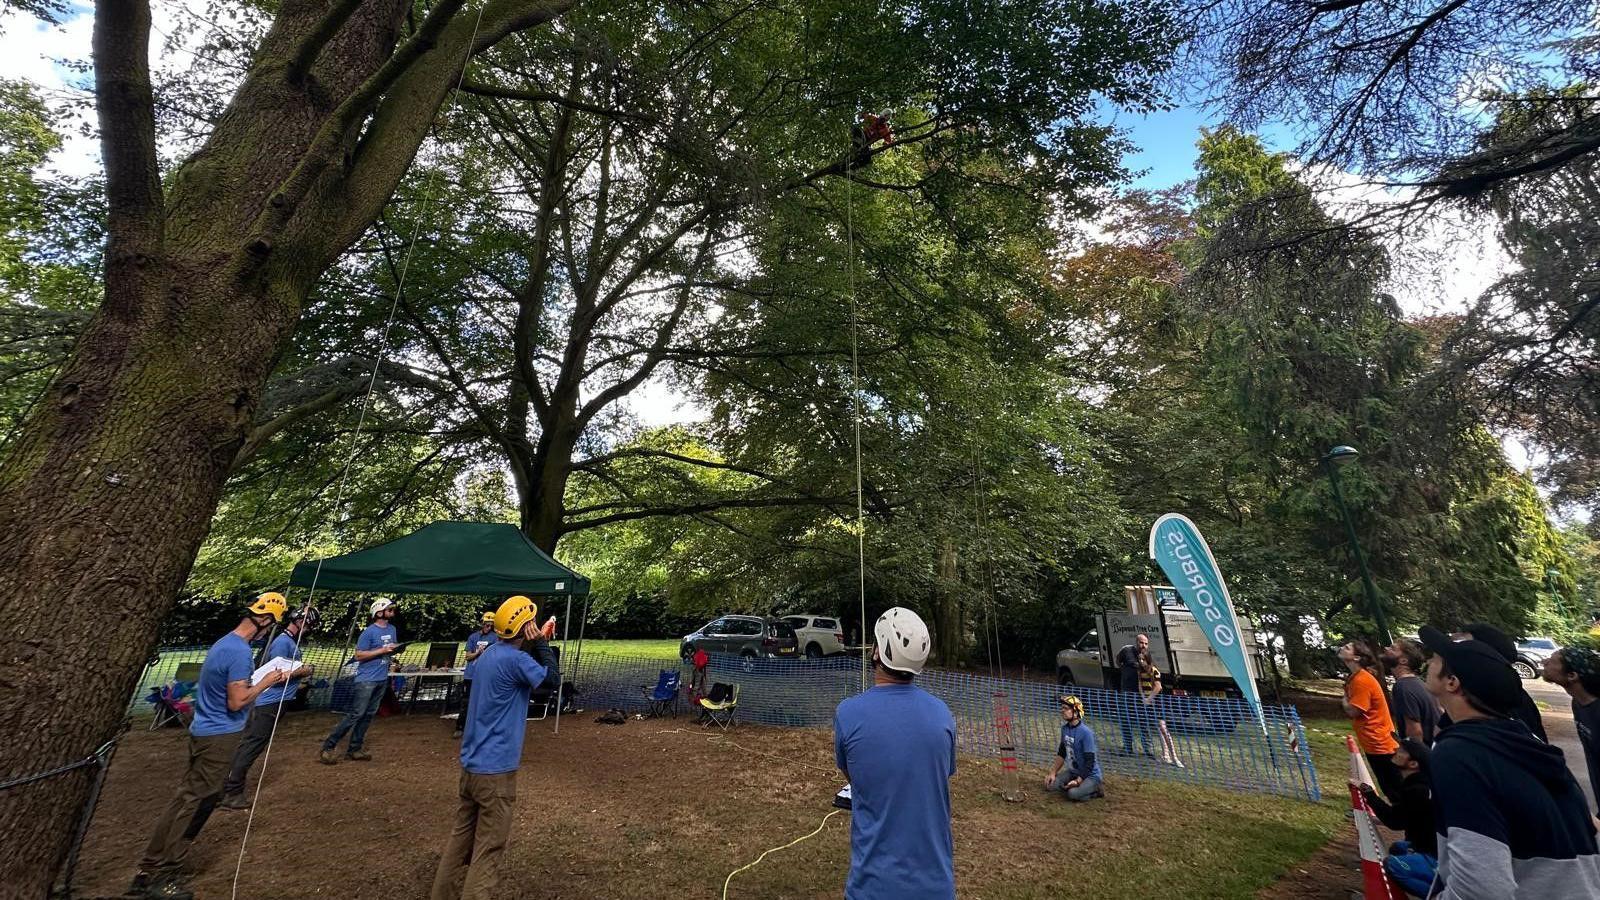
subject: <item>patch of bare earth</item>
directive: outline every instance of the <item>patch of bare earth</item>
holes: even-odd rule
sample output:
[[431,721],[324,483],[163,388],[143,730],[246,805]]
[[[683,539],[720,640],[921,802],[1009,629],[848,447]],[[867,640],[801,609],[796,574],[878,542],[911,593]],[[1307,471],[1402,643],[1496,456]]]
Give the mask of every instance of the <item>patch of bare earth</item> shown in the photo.
[[[593,713],[563,718],[558,736],[552,720],[530,723],[520,776],[513,838],[504,862],[501,895],[544,898],[716,898],[729,872],[820,825],[840,784],[828,731],[742,727],[725,736],[681,718],[598,725]],[[1027,800],[1009,804],[998,795],[1009,783],[993,761],[963,758],[952,786],[958,884],[963,898],[1080,897],[1245,897],[1325,840],[1328,810],[1298,801],[1112,778],[1106,800],[1072,806],[1037,789],[1042,770],[1021,775]],[[239,878],[237,896],[246,900],[325,897],[395,900],[425,897],[453,815],[459,765],[448,723],[423,715],[379,719],[368,737],[374,761],[324,766],[315,760],[320,740],[337,719],[326,713],[288,715],[276,737]],[[80,863],[77,887],[81,896],[116,896],[126,887],[150,828],[180,778],[186,736],[171,730],[130,733],[118,753]],[[848,814],[839,814],[816,837],[778,853],[733,879],[730,898],[838,897],[848,868]],[[229,898],[248,813],[217,811],[188,856],[192,887],[200,898]],[[1296,893],[1262,893],[1263,897],[1340,897],[1303,890]],[[1252,855],[1267,852],[1284,857],[1264,868]],[[1310,808],[1323,820],[1307,823]]]

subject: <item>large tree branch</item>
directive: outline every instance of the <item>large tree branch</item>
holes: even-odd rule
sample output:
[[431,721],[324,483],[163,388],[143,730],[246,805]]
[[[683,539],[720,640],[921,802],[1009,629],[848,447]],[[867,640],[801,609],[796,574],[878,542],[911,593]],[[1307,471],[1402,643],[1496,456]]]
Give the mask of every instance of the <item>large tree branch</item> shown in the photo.
[[[577,0],[487,0],[481,12],[454,16],[440,35],[427,39],[434,53],[419,45],[412,63],[399,72],[373,108],[358,144],[337,187],[344,199],[326,218],[308,222],[296,231],[335,253],[354,241],[367,224],[376,217],[412,161],[445,97],[463,75],[466,58],[491,48],[508,35],[549,22],[572,7]],[[330,135],[325,149],[336,152],[348,135]],[[413,41],[424,37],[421,27]]]
[[[731,498],[636,509],[578,520],[566,519],[559,532],[565,534],[624,521],[632,521],[646,518],[694,515],[725,509],[750,509],[807,506],[824,506],[844,502],[852,498],[848,496],[822,498],[811,496],[798,497],[746,498]],[[567,511],[569,516],[582,513],[581,509]]]
[[[98,0],[96,8],[92,42],[95,73],[95,91],[101,131],[101,147],[106,176],[107,232],[106,264],[108,281],[124,272],[133,277],[162,253],[164,209],[155,139],[154,102],[148,67],[148,47],[151,22],[148,0]],[[118,294],[108,290],[108,299]]]
[[[466,0],[440,0],[411,38],[395,50],[382,66],[337,106],[323,123],[296,167],[269,197],[268,203],[252,227],[248,244],[258,255],[270,251],[284,225],[292,218],[314,185],[338,157],[349,136],[385,94],[421,58],[436,47],[442,34]],[[429,105],[430,112],[438,108],[435,103]]]
[[528,102],[555,104],[567,109],[591,113],[605,118],[630,120],[648,124],[660,124],[650,116],[625,110],[605,107],[580,100],[573,96],[535,90],[515,89],[468,79],[462,83],[462,90],[475,95]]
[[328,44],[365,0],[337,0],[334,4],[295,47],[284,76],[289,82],[297,84],[304,80],[324,47]]

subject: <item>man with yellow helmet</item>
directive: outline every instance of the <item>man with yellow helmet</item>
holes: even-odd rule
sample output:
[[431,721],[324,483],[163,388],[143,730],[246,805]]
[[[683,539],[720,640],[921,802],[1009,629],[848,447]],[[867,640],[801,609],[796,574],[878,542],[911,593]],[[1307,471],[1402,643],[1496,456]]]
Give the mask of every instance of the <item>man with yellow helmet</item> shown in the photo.
[[518,595],[505,600],[494,614],[492,624],[499,641],[490,645],[475,659],[474,687],[468,703],[460,756],[462,770],[459,783],[457,816],[433,882],[430,900],[473,900],[495,896],[497,866],[509,838],[530,694],[546,678],[546,669],[521,648],[526,640],[554,635],[555,620],[552,616],[541,629],[537,624],[537,606],[529,597]]
[[458,738],[462,737],[466,718],[465,711],[470,698],[471,688],[477,660],[490,645],[496,642],[497,638],[493,630],[495,616],[494,612],[484,612],[481,618],[478,629],[470,633],[465,640],[465,663],[462,679],[461,713],[456,720],[453,737]]
[[1073,695],[1063,695],[1060,700],[1063,723],[1056,758],[1051,773],[1045,780],[1046,790],[1060,792],[1070,801],[1083,801],[1104,796],[1102,770],[1097,758],[1097,747],[1093,731],[1083,722],[1084,706],[1081,700]]
[[209,647],[194,691],[195,713],[189,729],[187,766],[179,787],[155,826],[128,894],[141,897],[187,898],[192,895],[182,886],[180,867],[193,839],[203,827],[221,797],[224,784],[252,704],[265,691],[288,680],[288,672],[273,671],[252,684],[254,666],[250,643],[282,619],[288,609],[283,595],[268,591],[252,602],[238,625]]
[[244,810],[250,808],[251,802],[245,795],[245,784],[253,764],[269,744],[285,704],[299,689],[299,682],[313,673],[313,668],[302,663],[302,644],[307,630],[316,627],[320,616],[315,608],[307,606],[293,612],[284,628],[270,643],[265,658],[269,660],[281,659],[299,663],[289,675],[289,682],[270,689],[260,695],[251,708],[242,737],[224,785],[224,796],[218,807],[225,810]]

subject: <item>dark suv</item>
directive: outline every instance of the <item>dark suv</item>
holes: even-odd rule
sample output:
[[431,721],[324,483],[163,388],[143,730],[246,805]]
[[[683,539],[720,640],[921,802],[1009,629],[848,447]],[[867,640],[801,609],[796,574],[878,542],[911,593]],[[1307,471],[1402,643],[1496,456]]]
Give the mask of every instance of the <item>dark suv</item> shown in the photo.
[[681,657],[688,659],[696,649],[702,649],[709,653],[734,654],[749,658],[764,657],[795,657],[798,652],[798,641],[795,629],[780,620],[744,615],[727,615],[712,621],[684,638],[680,650]]

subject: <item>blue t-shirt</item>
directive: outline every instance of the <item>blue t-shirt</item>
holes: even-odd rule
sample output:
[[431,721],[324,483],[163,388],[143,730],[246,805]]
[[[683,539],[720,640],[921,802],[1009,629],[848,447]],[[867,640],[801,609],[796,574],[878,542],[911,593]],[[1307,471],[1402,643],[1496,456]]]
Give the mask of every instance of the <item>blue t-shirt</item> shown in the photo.
[[[1081,720],[1075,725],[1061,725],[1061,741],[1056,754],[1068,760],[1068,769],[1080,777],[1091,777],[1104,780],[1099,760],[1096,741],[1092,730]],[[1096,756],[1091,771],[1087,763],[1087,757],[1090,753]]]
[[249,680],[254,670],[252,654],[248,643],[235,633],[229,632],[213,644],[207,652],[195,690],[195,712],[190,728],[191,734],[197,737],[231,734],[242,730],[249,712],[248,707],[233,712],[228,705],[228,685],[234,681]]
[[[466,651],[470,653],[476,650],[481,646],[492,644],[498,641],[497,637],[492,631],[486,635],[480,631],[474,630],[466,639],[465,643]],[[463,674],[464,680],[473,680],[476,667],[477,659],[466,661]]]
[[879,685],[839,704],[834,719],[836,764],[848,775],[852,791],[851,860],[844,896],[858,900],[922,900],[955,897],[949,780],[955,772],[955,720],[944,702],[912,684]]
[[[296,639],[287,634],[279,634],[270,645],[266,659],[284,658],[298,662],[302,660],[302,653]],[[297,685],[292,681],[286,684],[271,687],[258,696],[255,705],[260,706],[277,704],[286,693],[292,694]]]
[[515,771],[519,767],[526,726],[530,692],[545,679],[546,670],[527,653],[509,644],[495,643],[478,658],[459,757],[463,768],[472,774],[492,775]]
[[[356,644],[356,649],[362,651],[377,649],[397,643],[397,632],[392,625],[369,624],[361,633]],[[380,655],[358,663],[355,682],[369,682],[384,681],[389,675],[391,657],[387,655]]]

